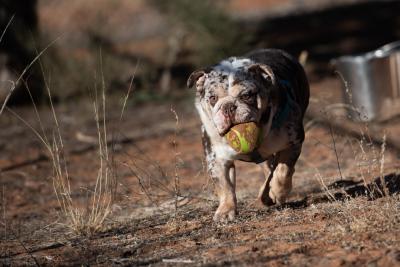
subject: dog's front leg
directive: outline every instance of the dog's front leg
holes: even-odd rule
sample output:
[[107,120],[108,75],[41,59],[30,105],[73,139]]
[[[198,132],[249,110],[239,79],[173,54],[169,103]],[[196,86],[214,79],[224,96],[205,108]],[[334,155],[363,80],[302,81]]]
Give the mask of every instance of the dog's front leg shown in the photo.
[[217,194],[219,198],[219,206],[214,216],[214,221],[220,221],[224,222],[228,221],[232,221],[235,217],[237,210],[237,203],[235,191],[235,167],[232,161],[228,161],[219,159],[215,159],[214,164],[212,164],[212,168],[210,170],[210,174],[214,181],[216,181],[217,187]]
[[216,187],[217,194],[219,198],[219,206],[214,216],[214,221],[232,221],[235,216],[237,211],[236,209],[237,203],[235,191],[236,180],[235,167],[232,161],[217,158],[216,154],[212,146],[211,141],[203,126],[202,131],[202,139],[207,163],[208,171],[211,177],[215,183],[217,188]]

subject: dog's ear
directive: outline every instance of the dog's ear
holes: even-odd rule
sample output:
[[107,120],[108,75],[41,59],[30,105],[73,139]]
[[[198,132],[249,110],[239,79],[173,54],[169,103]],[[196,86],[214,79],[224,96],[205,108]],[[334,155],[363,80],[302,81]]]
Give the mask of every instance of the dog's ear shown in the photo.
[[[209,68],[205,68],[207,69],[203,69],[197,70],[191,73],[187,81],[187,86],[188,88],[192,88],[197,82],[201,77],[205,76],[205,74],[210,72],[212,70]],[[201,88],[197,88],[198,91]]]
[[187,81],[187,86],[188,88],[192,88],[199,78],[205,75],[205,70],[201,69],[202,70],[197,70],[191,73]]
[[266,81],[272,84],[275,84],[275,76],[270,66],[260,63],[255,63],[257,64],[253,64],[247,69],[251,72],[255,72],[256,74],[260,74]]

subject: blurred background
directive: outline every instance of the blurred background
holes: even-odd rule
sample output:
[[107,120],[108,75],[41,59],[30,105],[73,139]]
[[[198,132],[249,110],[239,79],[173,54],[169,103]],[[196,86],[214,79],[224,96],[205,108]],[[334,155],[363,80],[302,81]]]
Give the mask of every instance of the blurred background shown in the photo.
[[[336,255],[349,255],[349,266],[375,265],[377,259],[388,257],[389,245],[396,249],[395,259],[398,264],[398,198],[373,201],[369,198],[355,199],[354,212],[340,211],[350,197],[372,193],[378,181],[387,181],[389,193],[398,195],[400,188],[400,41],[393,56],[374,61],[364,79],[357,79],[357,69],[344,79],[331,65],[331,60],[344,55],[364,53],[400,39],[400,1],[386,0],[37,0],[0,0],[0,109],[10,91],[14,87],[8,107],[0,116],[0,266],[24,265],[36,257],[42,266],[73,265],[153,265],[156,253],[164,253],[161,259],[198,257],[200,264],[215,256],[226,260],[235,246],[247,262],[236,261],[234,265],[254,264],[253,255],[260,255],[254,241],[254,236],[261,236],[268,254],[260,260],[273,259],[286,266],[326,264],[320,260],[327,254],[340,265],[347,265]],[[288,200],[293,208],[259,211],[252,207],[258,188],[265,180],[256,164],[237,162],[237,190],[241,220],[225,233],[211,224],[211,215],[217,206],[213,183],[207,173],[200,133],[201,124],[193,104],[195,91],[186,89],[186,80],[191,72],[230,56],[239,56],[255,48],[282,48],[301,60],[310,79],[311,98],[304,122],[306,136],[294,175],[292,192]],[[345,102],[360,80],[365,81],[371,97],[360,90],[356,96],[374,103],[386,111],[397,110],[396,117],[376,122],[357,122],[348,118],[354,103]],[[62,241],[71,236],[66,224],[76,233],[104,232],[97,238],[83,239],[81,245]],[[95,193],[104,170],[112,176],[104,194]],[[96,201],[103,203],[101,220],[90,221]],[[101,94],[101,88],[106,88],[106,104],[92,102],[91,96]],[[70,210],[59,203],[59,196],[70,196]],[[148,259],[135,262],[107,260],[115,257]],[[46,92],[47,85],[51,91],[56,117],[52,112]],[[65,180],[69,182],[64,192],[56,184]],[[330,189],[340,206],[331,206]],[[133,90],[123,105],[132,80]],[[368,260],[354,260],[362,252]],[[165,214],[161,222],[155,214]],[[73,220],[75,214],[80,215],[82,220]],[[221,254],[216,254],[216,247],[221,248]],[[246,241],[249,249],[241,249]],[[241,240],[236,237],[250,234]],[[219,245],[226,238],[226,246]]]
[[[195,1],[183,0],[166,1],[158,0],[92,0],[88,1],[72,0],[57,1],[47,0],[0,0],[0,29],[5,29],[10,20],[14,16],[0,44],[0,99],[4,99],[14,81],[39,52],[51,42],[58,39],[41,57],[42,70],[37,62],[24,76],[36,100],[40,101],[43,96],[44,77],[49,84],[55,101],[68,101],[87,94],[87,88],[93,87],[95,72],[101,64],[108,89],[113,91],[126,90],[133,74],[136,92],[132,101],[141,102],[166,99],[174,95],[184,94],[185,81],[189,73],[200,66],[212,64],[227,56],[240,55],[255,48],[275,47],[284,49],[297,57],[305,50],[308,56],[306,68],[311,81],[315,81],[333,74],[328,60],[341,55],[365,52],[400,38],[400,1],[344,0],[257,0],[250,1],[238,0]],[[29,99],[25,90],[17,90],[12,97],[12,103],[22,103]]]

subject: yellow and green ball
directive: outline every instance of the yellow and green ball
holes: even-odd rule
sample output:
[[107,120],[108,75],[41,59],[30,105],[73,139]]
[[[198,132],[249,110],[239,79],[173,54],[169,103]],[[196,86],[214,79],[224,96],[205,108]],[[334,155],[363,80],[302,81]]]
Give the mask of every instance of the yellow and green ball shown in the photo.
[[225,136],[228,143],[236,152],[246,154],[252,152],[260,144],[261,134],[261,130],[256,123],[252,122],[247,123],[239,124],[232,127],[228,133]]

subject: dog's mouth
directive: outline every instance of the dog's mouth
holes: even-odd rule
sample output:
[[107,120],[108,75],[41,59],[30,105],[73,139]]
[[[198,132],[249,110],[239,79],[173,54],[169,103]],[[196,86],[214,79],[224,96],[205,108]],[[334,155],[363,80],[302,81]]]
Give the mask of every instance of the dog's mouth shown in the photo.
[[222,137],[226,135],[234,126],[241,124],[253,122],[257,124],[258,126],[259,122],[255,120],[246,120],[246,121],[235,123],[231,123],[231,125],[222,131],[218,134]]
[[222,137],[226,135],[232,128],[233,127],[240,124],[253,122],[257,124],[259,126],[266,124],[268,124],[269,121],[272,113],[272,106],[270,105],[268,105],[266,109],[261,116],[259,120],[254,119],[246,120],[239,122],[232,123],[227,127],[218,132],[221,137]]
[[233,124],[233,123],[228,127],[224,128],[222,131],[218,131],[219,135],[222,137],[226,135],[231,129],[233,127],[238,124]]
[[227,129],[221,132],[219,132],[219,135],[222,137],[226,135],[230,130],[233,126],[233,125],[228,128],[225,128]]

